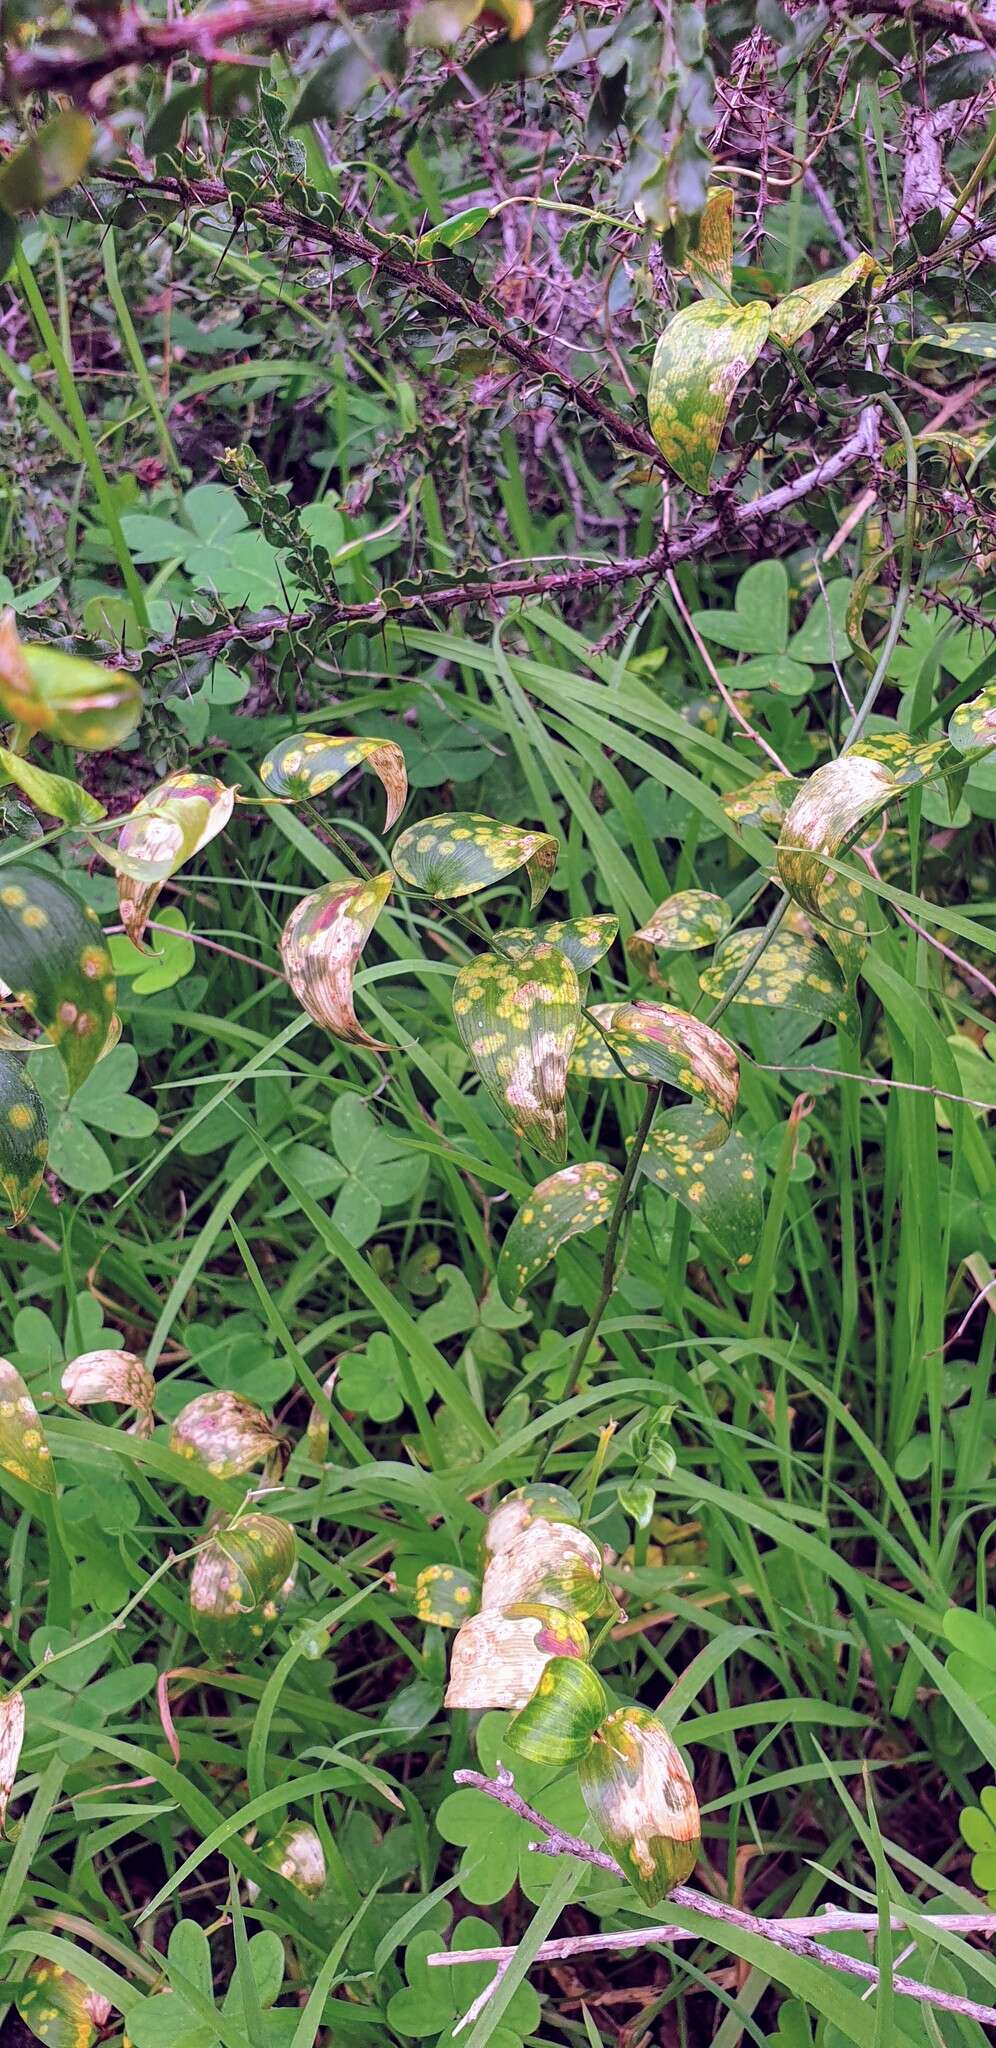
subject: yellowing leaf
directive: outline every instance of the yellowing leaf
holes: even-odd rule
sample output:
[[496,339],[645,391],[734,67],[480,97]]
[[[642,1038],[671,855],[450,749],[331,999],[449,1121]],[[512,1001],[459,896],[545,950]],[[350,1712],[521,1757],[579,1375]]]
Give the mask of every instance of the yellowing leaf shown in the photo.
[[96,1350],[76,1357],[64,1369],[61,1380],[62,1392],[72,1406],[85,1406],[106,1402],[136,1410],[136,1418],[130,1433],[142,1438],[150,1435],[154,1426],[155,1382],[141,1358],[132,1352],[121,1350]]
[[366,766],[382,781],[387,801],[384,829],[389,830],[399,817],[407,799],[408,785],[405,757],[400,747],[392,741],[351,737],[336,737],[308,731],[283,740],[265,756],[258,773],[270,793],[298,800],[317,797],[355,769]]
[[284,969],[297,1000],[315,1021],[338,1038],[376,1050],[389,1049],[371,1037],[359,1023],[353,1005],[353,977],[357,961],[393,886],[393,874],[386,872],[365,882],[332,883],[301,900],[292,913],[281,935],[280,948]]
[[111,2011],[109,2002],[60,1965],[37,1957],[28,1966],[16,1998],[17,2011],[26,2027],[49,2048],[92,2048]]
[[23,1740],[25,1720],[25,1710],[23,1694],[15,1689],[0,1698],[0,1835],[6,1831],[6,1813],[15,1782]]
[[295,1584],[297,1568],[297,1546],[293,1526],[266,1514],[248,1513],[229,1528],[216,1534],[198,1555],[190,1578],[190,1622],[207,1657],[223,1663],[260,1649],[272,1634]]
[[896,793],[894,778],[885,764],[853,751],[823,765],[807,778],[784,819],[776,851],[776,865],[787,892],[810,916],[825,919],[824,886],[833,875],[820,856],[839,857]]
[[591,1745],[592,1738],[608,1711],[609,1699],[601,1679],[589,1664],[571,1658],[552,1658],[543,1672],[532,1697],[508,1725],[505,1737],[512,1749],[526,1760],[543,1765],[561,1765],[579,1761]]
[[415,1588],[415,1611],[419,1620],[438,1627],[457,1628],[477,1607],[480,1594],[480,1583],[474,1576],[458,1567],[442,1563],[433,1563],[418,1573]]
[[685,1012],[658,1003],[640,1001],[595,1005],[590,1014],[600,1028],[584,1019],[570,1063],[570,1076],[603,1079],[627,1078],[652,1084],[662,1082],[680,1089],[711,1108],[726,1127],[731,1123],[739,1093],[739,1059],[733,1046],[708,1025]]
[[406,30],[406,41],[410,47],[443,50],[451,48],[466,29],[476,21],[481,11],[483,0],[423,0],[423,4],[417,6],[408,23]]
[[477,814],[452,814],[428,819],[405,830],[396,841],[391,858],[397,874],[407,884],[439,901],[456,900],[493,885],[524,866],[530,881],[532,907],[536,909],[550,882],[560,846],[552,835],[522,830]]
[[514,928],[501,931],[499,943],[507,956],[516,959],[533,950],[537,943],[550,943],[567,955],[580,975],[589,971],[594,964],[607,953],[618,933],[619,920],[611,915],[596,915],[567,921],[555,921],[532,928]]
[[677,313],[657,341],[648,388],[648,413],[652,433],[668,464],[689,487],[700,494],[707,493],[713,464],[737,386],[762,350],[769,333],[770,311],[760,300],[738,308],[710,298]]
[[51,1454],[41,1429],[40,1418],[23,1379],[10,1362],[0,1357],[0,1467],[15,1478],[45,1494],[55,1495],[55,1480]]
[[484,1539],[484,1553],[486,1561],[499,1556],[516,1544],[523,1532],[538,1518],[577,1525],[581,1519],[580,1505],[568,1489],[545,1482],[538,1482],[515,1490],[505,1498],[489,1517]]
[[0,205],[9,215],[37,212],[78,181],[87,166],[95,136],[94,123],[79,108],[66,108],[52,115],[19,151],[0,168]]
[[19,1224],[29,1212],[42,1180],[48,1153],[48,1123],[43,1103],[30,1078],[25,1058],[15,1053],[0,1049],[0,1216],[5,1207],[9,1224]]
[[570,1165],[538,1183],[515,1216],[502,1247],[496,1275],[499,1292],[507,1303],[513,1303],[553,1258],[560,1246],[576,1235],[594,1229],[611,1214],[614,1191],[621,1177],[615,1168],[597,1161]]
[[548,1520],[538,1515],[511,1544],[487,1562],[481,1589],[481,1611],[506,1610],[524,1604],[545,1606],[585,1620],[598,1611],[604,1600],[603,1559],[599,1546],[584,1531],[568,1522]]
[[678,1200],[693,1218],[698,1229],[705,1231],[717,1244],[725,1260],[740,1269],[751,1266],[760,1239],[764,1217],[760,1171],[756,1157],[736,1131],[717,1146],[704,1142],[701,1113],[692,1107],[677,1110],[652,1129],[639,1163],[639,1173]]
[[734,197],[730,188],[715,188],[708,193],[700,221],[697,243],[687,254],[683,270],[693,281],[704,298],[717,299],[729,305],[733,274],[733,239],[732,230]]
[[559,1163],[566,1158],[566,1083],[568,1062],[580,1019],[580,989],[574,965],[554,946],[540,944],[517,960],[488,957],[473,961],[459,972],[453,986],[453,1009],[459,1035],[483,1082],[517,1135],[528,1140],[542,1155]]
[[875,269],[874,258],[862,253],[838,271],[825,274],[788,295],[777,304],[771,312],[770,329],[772,337],[787,346],[792,346],[801,339],[836,306],[849,290],[862,281]]
[[180,1456],[203,1464],[214,1477],[225,1479],[235,1477],[270,1458],[280,1442],[263,1411],[244,1397],[227,1390],[214,1390],[196,1397],[181,1410],[173,1422],[170,1437],[170,1449]]
[[96,916],[64,883],[25,862],[0,869],[0,964],[18,1002],[44,1030],[59,1053],[70,1089],[75,1091],[107,1048],[115,1025],[116,986],[111,973],[111,963]]
[[[837,964],[811,934],[788,929],[783,925],[774,935],[738,990],[735,1001],[772,1010],[799,1009],[842,1026],[853,1036],[858,1028],[858,1015]],[[761,937],[761,928],[748,928],[732,934],[699,978],[701,990],[714,1001],[723,997]]]
[[722,794],[720,801],[728,817],[737,824],[780,826],[794,797],[802,785],[796,778],[782,775],[776,771],[767,771],[745,787]]
[[143,942],[144,929],[165,881],[227,826],[234,807],[236,790],[209,776],[179,770],[154,787],[140,800],[123,824],[115,854],[108,856],[117,870],[120,916],[132,943],[141,951],[148,951]]
[[729,905],[718,895],[706,891],[691,889],[675,893],[656,908],[644,926],[639,929],[627,943],[627,952],[636,957],[649,948],[664,950],[694,950],[715,943],[729,928],[732,916]]
[[553,1608],[537,1606],[511,1613],[495,1611],[478,1613],[464,1621],[454,1640],[449,1679],[444,1701],[447,1707],[479,1710],[488,1707],[521,1709],[532,1695],[550,1657],[586,1658],[589,1646],[587,1633],[581,1622]]
[[660,1722],[645,1708],[627,1705],[606,1717],[578,1766],[579,1782],[586,1804],[606,1846],[646,1904],[655,1904],[693,1872],[700,1848],[700,1817],[692,1784],[677,1747]]
[[71,825],[90,824],[106,816],[105,807],[77,783],[39,768],[36,764],[4,748],[0,748],[0,769],[7,781],[19,787],[36,809]]
[[974,699],[961,706],[953,714],[948,727],[948,741],[959,755],[972,752],[980,748],[990,748],[996,745],[996,685],[991,684]]
[[13,612],[9,608],[0,613],[0,712],[33,732],[40,732],[82,751],[100,751],[116,746],[136,728],[143,700],[137,680],[126,671],[105,669],[92,661],[41,645],[20,642]]

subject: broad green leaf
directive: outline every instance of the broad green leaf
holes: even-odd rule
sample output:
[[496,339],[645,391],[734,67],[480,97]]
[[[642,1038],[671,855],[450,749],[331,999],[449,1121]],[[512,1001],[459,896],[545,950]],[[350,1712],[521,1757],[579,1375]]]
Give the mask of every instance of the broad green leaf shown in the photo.
[[0,870],[0,963],[18,1002],[43,1029],[59,1053],[71,1092],[80,1085],[113,1038],[116,1028],[116,985],[111,975],[111,963],[95,913],[63,883],[24,862]]
[[278,1447],[279,1440],[262,1410],[246,1398],[226,1389],[218,1389],[200,1395],[184,1406],[173,1421],[169,1441],[170,1449],[179,1456],[201,1465],[215,1478],[226,1479],[238,1476],[270,1458]]
[[971,1871],[972,1880],[979,1890],[987,1895],[987,1903],[996,1911],[996,1786],[986,1786],[981,1790],[979,1808],[964,1808],[959,1817],[960,1831],[967,1845],[973,1852]]
[[696,285],[703,298],[718,299],[728,306],[732,291],[733,269],[733,238],[732,231],[734,196],[731,188],[715,188],[709,192],[699,222],[698,237],[694,247],[688,251],[682,270]]
[[855,749],[823,765],[806,779],[783,821],[776,850],[776,868],[788,894],[810,917],[820,921],[821,932],[852,980],[857,958],[855,945],[861,926],[859,907],[863,891],[859,881],[847,881],[825,866],[823,856],[838,858],[903,789],[888,765]]
[[0,1357],[0,1468],[46,1495],[54,1495],[56,1488],[51,1454],[41,1429],[40,1418],[23,1379],[10,1362]]
[[294,1585],[297,1568],[297,1547],[294,1529],[289,1523],[264,1514],[250,1513],[229,1528],[214,1535],[195,1560],[190,1580],[190,1613],[192,1627],[207,1657],[225,1663],[260,1649],[274,1632]]
[[602,1550],[592,1537],[571,1523],[535,1516],[514,1540],[486,1563],[481,1590],[481,1612],[508,1611],[524,1604],[556,1609],[584,1621],[602,1609],[605,1597]]
[[42,1181],[48,1154],[48,1123],[43,1102],[27,1070],[27,1062],[20,1054],[0,1049],[0,1216],[5,1209],[7,1224],[19,1224],[30,1210]]
[[438,1627],[455,1628],[474,1611],[480,1599],[480,1582],[472,1574],[458,1567],[442,1563],[433,1563],[419,1572],[415,1586],[415,1611],[419,1620]]
[[[838,965],[813,936],[782,926],[774,935],[736,993],[736,1001],[770,1010],[793,1007],[842,1026],[853,1036],[859,1020]],[[761,928],[744,928],[731,935],[699,977],[701,990],[712,1000],[723,998],[762,936]]]
[[389,870],[364,882],[331,883],[298,902],[281,934],[280,949],[285,973],[298,1002],[319,1025],[342,1040],[382,1051],[390,1049],[370,1036],[357,1020],[353,1003],[353,977],[357,961],[394,884]]
[[449,1678],[444,1704],[449,1708],[483,1709],[487,1707],[520,1709],[527,1703],[551,1657],[588,1658],[589,1639],[583,1624],[565,1612],[539,1605],[509,1613],[496,1610],[478,1613],[463,1622],[454,1639]]
[[853,588],[851,578],[839,577],[825,585],[825,589],[817,591],[806,617],[789,642],[788,654],[799,663],[823,665],[846,660],[850,652],[846,621]]
[[23,1740],[25,1720],[24,1696],[20,1691],[12,1690],[4,1694],[0,1701],[0,1834],[5,1833],[7,1808],[15,1782]]
[[700,1113],[691,1109],[675,1111],[652,1129],[640,1160],[639,1173],[679,1201],[700,1227],[714,1239],[727,1261],[742,1269],[753,1263],[764,1221],[760,1171],[756,1157],[738,1133],[732,1133],[723,1144],[712,1146],[703,1142]]
[[292,1884],[308,1898],[317,1898],[324,1889],[327,1879],[326,1859],[320,1838],[315,1829],[306,1822],[289,1820],[266,1842],[259,1845],[258,1852],[262,1861]]
[[71,825],[90,824],[106,816],[105,807],[77,783],[42,769],[28,759],[0,747],[0,770],[8,781],[19,787],[36,809]]
[[138,1354],[126,1351],[99,1349],[73,1358],[62,1372],[61,1385],[66,1400],[73,1406],[87,1406],[104,1402],[134,1409],[137,1414],[131,1433],[145,1438],[152,1433],[156,1383]]
[[686,1881],[695,1867],[700,1847],[700,1816],[692,1785],[677,1747],[655,1716],[640,1706],[626,1706],[608,1716],[579,1765],[579,1779],[585,1802],[606,1846],[646,1904],[656,1904],[677,1884]]
[[948,727],[948,741],[959,755],[971,753],[977,749],[996,747],[996,685],[991,684],[974,699],[964,704],[953,714]]
[[89,660],[40,644],[20,642],[12,609],[0,612],[0,711],[10,720],[85,752],[101,751],[118,745],[136,728],[142,709],[141,691],[135,678],[124,670],[108,670]]
[[685,1012],[653,1001],[596,1005],[590,1013],[595,1022],[583,1021],[570,1062],[570,1076],[603,1079],[627,1078],[651,1084],[662,1083],[686,1091],[694,1099],[711,1107],[726,1128],[732,1120],[739,1092],[739,1059],[733,1046],[707,1024]]
[[560,846],[552,835],[522,830],[481,815],[456,813],[428,819],[403,831],[396,842],[391,856],[396,873],[405,883],[439,901],[456,900],[493,885],[524,866],[530,882],[532,908],[536,909],[550,883]]
[[876,268],[873,257],[862,253],[840,270],[823,275],[785,297],[772,309],[770,327],[772,337],[786,346],[792,346],[800,340],[834,308],[850,289],[865,279]]
[[729,928],[732,918],[730,907],[721,896],[702,890],[691,889],[675,893],[656,908],[646,923],[633,934],[626,947],[628,953],[636,958],[646,957],[651,950],[681,951],[694,950],[715,944]]
[[501,931],[499,942],[507,956],[516,959],[532,951],[538,943],[548,943],[557,947],[571,960],[579,976],[587,972],[607,953],[618,934],[619,919],[611,915],[597,915],[566,921],[555,921],[534,928],[515,928]]
[[763,348],[769,332],[770,309],[759,300],[741,308],[706,300],[677,313],[657,341],[648,388],[648,412],[652,433],[669,466],[693,491],[706,494],[723,430],[738,385]]
[[105,854],[117,871],[120,916],[133,945],[139,950],[148,950],[143,944],[143,931],[164,883],[229,824],[237,792],[215,778],[181,770],[167,777],[140,800],[123,824],[116,850]]
[[731,820],[738,824],[764,826],[781,826],[791,804],[802,785],[799,780],[781,774],[777,771],[767,771],[746,786],[724,793],[720,799],[723,809]]
[[789,578],[784,563],[776,558],[752,564],[739,578],[732,610],[715,608],[693,612],[693,623],[703,638],[739,653],[770,655],[784,654],[788,639],[789,609]]
[[551,944],[540,944],[516,961],[493,957],[473,961],[459,972],[453,984],[453,1011],[459,1035],[481,1079],[515,1133],[557,1164],[566,1159],[566,1084],[568,1063],[580,1020],[580,991],[576,969],[564,953]]
[[110,2013],[109,2002],[59,1964],[37,1956],[28,1966],[16,1998],[16,2009],[25,2026],[48,2048],[92,2048]]
[[497,1285],[503,1299],[512,1305],[555,1255],[560,1246],[574,1236],[598,1227],[611,1213],[614,1189],[622,1178],[616,1169],[595,1160],[569,1166],[539,1182],[514,1217],[502,1247],[497,1270]]
[[79,180],[88,163],[96,132],[92,120],[79,108],[67,107],[52,115],[20,150],[5,162],[0,172],[0,207],[13,216],[37,212]]
[[387,801],[384,830],[389,830],[399,817],[407,799],[408,785],[405,758],[400,746],[390,741],[352,737],[336,737],[307,731],[284,739],[265,756],[258,773],[270,793],[296,801],[319,796],[354,770],[366,766],[381,780]]
[[590,1664],[571,1658],[552,1658],[542,1673],[533,1696],[509,1723],[505,1739],[518,1754],[534,1764],[560,1765],[579,1761],[589,1749],[593,1735],[608,1711],[609,1701],[604,1685]]

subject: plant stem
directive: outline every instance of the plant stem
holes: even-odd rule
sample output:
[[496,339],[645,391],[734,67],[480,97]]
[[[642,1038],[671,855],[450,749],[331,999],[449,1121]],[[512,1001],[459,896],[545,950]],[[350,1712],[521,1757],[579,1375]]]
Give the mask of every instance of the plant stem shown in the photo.
[[662,1093],[663,1084],[657,1083],[648,1088],[645,1104],[620,1183],[608,1227],[608,1239],[603,1260],[599,1294],[574,1356],[572,1371],[575,1388],[614,1288],[617,1245],[627,1204],[636,1176],[641,1156],[649,1136]]

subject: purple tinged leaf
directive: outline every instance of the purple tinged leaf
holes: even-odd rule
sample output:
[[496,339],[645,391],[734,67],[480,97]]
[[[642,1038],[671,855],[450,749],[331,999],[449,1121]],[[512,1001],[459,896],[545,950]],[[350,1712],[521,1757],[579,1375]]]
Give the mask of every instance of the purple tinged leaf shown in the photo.
[[303,899],[291,914],[281,936],[280,947],[285,973],[299,1003],[316,1022],[339,1039],[382,1051],[390,1049],[371,1037],[359,1023],[353,1005],[353,978],[358,959],[393,886],[393,874],[386,872],[365,882],[334,882]]
[[532,907],[536,909],[551,881],[559,850],[559,842],[551,835],[514,828],[485,816],[473,814],[449,814],[428,819],[403,831],[395,844],[392,855],[393,866],[403,882],[438,901],[457,900],[499,882],[519,868],[525,868],[530,882]]
[[96,1350],[77,1357],[65,1367],[61,1380],[62,1392],[72,1406],[86,1406],[107,1402],[136,1410],[136,1419],[128,1432],[140,1438],[149,1437],[154,1425],[155,1381],[138,1354],[123,1350]]
[[587,1658],[589,1644],[586,1630],[580,1621],[551,1607],[535,1606],[508,1612],[493,1610],[472,1616],[463,1623],[454,1640],[449,1681],[443,1704],[450,1708],[482,1709],[490,1707],[520,1709],[526,1705],[551,1657]]
[[580,989],[574,965],[555,946],[539,944],[515,962],[491,956],[474,961],[460,971],[453,984],[453,1011],[459,1035],[484,1084],[515,1133],[557,1164],[565,1159],[567,1139],[565,1101],[568,1063],[580,1020]]
[[595,1005],[591,1014],[599,1026],[584,1020],[569,1067],[572,1076],[605,1079],[627,1078],[651,1084],[662,1082],[685,1091],[694,1099],[709,1106],[727,1129],[731,1123],[739,1094],[739,1060],[733,1045],[708,1025],[685,1012],[658,1003],[641,1002]]
[[284,739],[265,756],[258,773],[270,793],[297,801],[317,797],[354,770],[366,766],[381,780],[387,801],[384,830],[390,830],[404,808],[408,792],[407,770],[403,750],[393,741],[349,736],[340,737],[307,732]]
[[512,1305],[553,1258],[560,1246],[576,1235],[597,1228],[611,1213],[614,1193],[621,1177],[616,1169],[596,1160],[566,1167],[538,1183],[513,1220],[502,1247],[496,1275],[499,1294]]
[[60,1965],[43,1958],[34,1958],[28,1966],[16,1997],[16,2009],[25,2026],[48,2048],[92,2048],[111,2013],[109,2001]]
[[174,1419],[170,1435],[170,1448],[177,1455],[201,1464],[216,1478],[226,1479],[238,1476],[270,1458],[278,1447],[279,1439],[263,1411],[245,1397],[223,1389],[203,1393],[187,1404]]
[[182,771],[172,774],[141,798],[122,826],[116,851],[107,855],[117,871],[120,915],[130,940],[141,951],[148,951],[143,942],[144,929],[164,883],[229,824],[237,792],[215,778]]

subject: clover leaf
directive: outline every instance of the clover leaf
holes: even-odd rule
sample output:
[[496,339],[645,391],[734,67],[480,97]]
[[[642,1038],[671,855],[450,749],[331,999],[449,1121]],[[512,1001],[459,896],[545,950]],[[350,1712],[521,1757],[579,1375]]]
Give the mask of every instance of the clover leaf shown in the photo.
[[382,1332],[375,1332],[364,1349],[347,1354],[340,1360],[337,1393],[343,1407],[352,1412],[366,1415],[378,1422],[391,1421],[401,1413],[405,1403],[400,1364],[394,1342]]
[[[444,1798],[437,1815],[437,1826],[445,1841],[465,1849],[460,1865],[460,1886],[464,1897],[476,1905],[492,1904],[504,1898],[518,1880],[529,1897],[536,1899],[551,1879],[552,1862],[532,1853],[528,1845],[537,1836],[515,1815],[476,1789],[461,1789]],[[515,1760],[515,1785],[521,1796],[568,1831],[578,1832],[588,1818],[575,1773]],[[502,1711],[485,1714],[476,1733],[480,1769],[492,1777],[499,1761],[511,1756],[505,1736],[510,1716]]]
[[135,1138],[150,1137],[159,1121],[156,1109],[128,1094],[138,1069],[138,1054],[131,1043],[119,1045],[101,1059],[70,1099],[61,1066],[55,1053],[44,1052],[32,1061],[32,1076],[45,1102],[50,1124],[49,1167],[66,1186],[85,1194],[104,1192],[112,1184],[116,1168],[93,1130],[105,1135]]
[[[427,1956],[442,1947],[438,1932],[420,1931],[407,1946],[404,1967],[409,1986],[393,1995],[387,2009],[388,2025],[403,2036],[436,2037],[436,2048],[448,2048],[460,2040],[453,2027],[493,1976],[493,1967],[484,1963],[452,1967],[428,1967]],[[498,2026],[490,2035],[491,2048],[519,2048],[525,2036],[533,2034],[540,2021],[540,2002],[531,1985],[526,1982],[517,1988]],[[486,1921],[467,1917],[456,1926],[451,1945],[454,1950],[498,1946],[498,1934]]]

